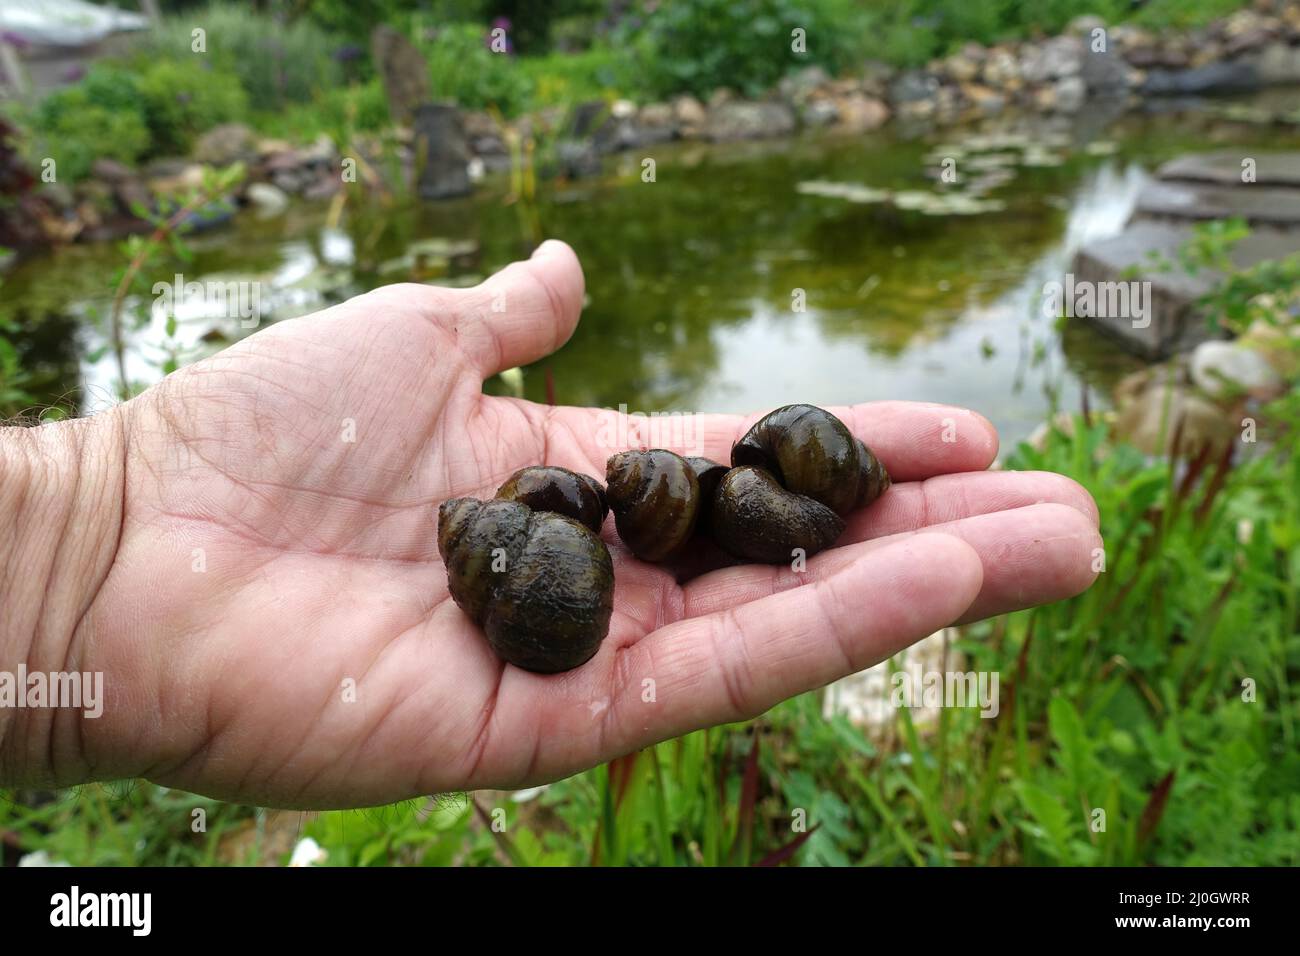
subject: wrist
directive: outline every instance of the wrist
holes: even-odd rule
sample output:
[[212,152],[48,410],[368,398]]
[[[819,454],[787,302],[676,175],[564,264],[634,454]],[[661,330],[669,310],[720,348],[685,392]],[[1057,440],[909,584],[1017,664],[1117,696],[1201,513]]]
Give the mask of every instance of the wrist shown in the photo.
[[0,561],[0,785],[27,784],[55,785],[85,775],[81,721],[103,703],[102,681],[82,672],[83,638],[81,626],[113,564],[122,527],[125,465],[126,407],[120,406],[96,416],[29,428],[0,428]]

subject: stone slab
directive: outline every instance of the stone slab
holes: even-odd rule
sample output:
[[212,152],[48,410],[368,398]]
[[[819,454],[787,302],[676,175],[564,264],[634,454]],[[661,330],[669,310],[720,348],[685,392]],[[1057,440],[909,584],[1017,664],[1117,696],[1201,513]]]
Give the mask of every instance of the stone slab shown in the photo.
[[[1208,270],[1191,277],[1176,267],[1167,273],[1141,267],[1134,279],[1149,282],[1149,324],[1137,328],[1131,318],[1096,316],[1083,318],[1131,351],[1150,359],[1163,358],[1217,336],[1196,304],[1222,277]],[[1130,267],[1146,265],[1152,252],[1173,261],[1180,247],[1195,234],[1192,225],[1139,220],[1116,237],[1087,244],[1077,253],[1072,267],[1075,284],[1132,281],[1125,274]],[[1235,246],[1231,257],[1238,268],[1246,268],[1264,260],[1281,258],[1300,251],[1300,230],[1282,231],[1260,227]]]
[[1252,226],[1270,226],[1283,229],[1300,229],[1300,189],[1252,184],[1228,186],[1160,181],[1156,180],[1143,187],[1136,201],[1135,218],[1166,219],[1182,222],[1194,222],[1241,217]]
[[1157,177],[1166,181],[1196,182],[1230,186],[1242,185],[1243,159],[1249,158],[1255,161],[1255,182],[1247,185],[1266,186],[1300,187],[1300,152],[1262,152],[1244,148],[1231,150],[1185,155],[1165,163],[1157,170]]

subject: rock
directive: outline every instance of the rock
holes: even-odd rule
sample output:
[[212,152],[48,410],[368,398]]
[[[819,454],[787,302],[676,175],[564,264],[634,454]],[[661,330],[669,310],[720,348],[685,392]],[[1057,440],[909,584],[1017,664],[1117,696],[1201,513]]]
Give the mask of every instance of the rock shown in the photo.
[[249,185],[245,191],[245,195],[249,202],[258,209],[261,214],[268,216],[274,216],[284,211],[289,203],[289,196],[283,191],[270,183],[256,182]]
[[112,185],[139,178],[134,170],[122,163],[112,159],[100,157],[94,161],[91,168],[91,177]]
[[801,120],[804,125],[813,128],[818,128],[828,126],[838,121],[840,114],[839,107],[836,101],[828,98],[818,98],[805,104],[800,115]]
[[1089,92],[1094,95],[1109,96],[1124,94],[1132,83],[1131,69],[1129,65],[1113,45],[1108,45],[1104,51],[1094,51],[1090,46],[1086,46],[1081,62],[1080,74]]
[[1267,152],[1251,150],[1247,153],[1239,149],[1185,155],[1165,163],[1157,170],[1157,176],[1163,181],[1178,182],[1207,183],[1228,186],[1242,186],[1243,159],[1248,157],[1254,160],[1254,186],[1300,187],[1300,152]]
[[688,94],[676,97],[672,102],[672,107],[674,118],[679,129],[684,136],[698,136],[705,126],[707,121],[707,113],[704,106],[694,97]]
[[708,106],[710,110],[714,109],[735,101],[737,97],[734,91],[724,87],[721,87],[714,90],[708,100]]
[[637,149],[647,146],[672,140],[677,133],[674,125],[657,125],[653,126],[642,124],[636,116],[628,118],[611,117],[595,136],[595,144],[598,152],[606,153]]
[[251,129],[242,123],[225,123],[210,129],[197,140],[193,152],[194,159],[198,162],[220,168],[228,166],[240,160],[251,160],[257,156],[256,139]]
[[1058,36],[1039,44],[1026,44],[1022,49],[1020,60],[1020,75],[1024,82],[1034,86],[1063,78],[1076,76],[1082,68],[1084,45],[1078,36]]
[[980,74],[983,65],[987,57],[986,51],[979,44],[968,43],[957,52],[943,61],[943,69],[947,76],[959,83],[968,83],[974,81]]
[[[1152,254],[1176,262],[1179,248],[1195,235],[1191,226],[1138,220],[1118,236],[1085,244],[1074,258],[1073,273],[1075,284],[1130,282],[1130,299],[1136,282],[1148,316],[1100,315],[1081,318],[1112,336],[1131,351],[1152,359],[1190,348],[1215,335],[1200,309],[1200,301],[1222,278],[1216,271],[1203,269],[1192,275],[1177,269],[1168,272],[1152,271],[1133,280],[1128,277],[1129,268],[1149,262]],[[1269,230],[1257,230],[1236,244],[1229,255],[1237,269],[1247,268],[1262,261],[1280,259],[1296,251],[1292,234]]]
[[1054,109],[1059,112],[1072,113],[1079,111],[1085,103],[1087,96],[1087,88],[1085,82],[1081,76],[1076,75],[1059,78],[1051,87],[1055,102]]
[[312,179],[308,181],[302,191],[303,198],[310,200],[317,200],[330,198],[340,191],[342,187],[341,177],[333,173],[323,172],[314,175]]
[[796,123],[792,110],[783,103],[771,101],[750,102],[742,101],[732,101],[710,108],[704,134],[706,139],[717,142],[774,137],[788,135],[794,131]]
[[609,117],[609,107],[603,100],[591,100],[580,103],[573,108],[569,124],[569,135],[575,139],[580,139],[592,137]]
[[151,177],[147,183],[149,191],[156,196],[175,197],[202,188],[208,166],[197,163],[186,165],[173,175]]
[[429,101],[428,68],[423,57],[410,41],[398,30],[384,23],[374,28],[371,37],[371,49],[372,59],[383,83],[392,118],[401,124],[412,120],[418,107]]
[[[1258,184],[1230,186],[1162,181],[1158,180],[1147,183],[1138,194],[1135,212],[1135,218],[1194,222],[1241,217],[1252,227],[1271,226],[1286,229],[1300,229],[1300,190]],[[1300,249],[1300,237],[1292,244]]]
[[642,107],[637,116],[638,122],[644,127],[653,129],[666,128],[675,131],[676,123],[673,106],[667,103],[651,103]]
[[894,67],[879,60],[869,60],[863,64],[861,72],[859,86],[862,92],[878,98],[885,98],[890,84],[896,73]]
[[1154,39],[1148,37],[1142,42],[1125,48],[1124,55],[1127,62],[1132,66],[1145,70],[1159,69],[1177,71],[1183,70],[1191,65],[1191,58],[1188,53],[1181,49],[1173,46],[1162,45]]
[[1019,89],[1023,84],[1018,60],[1011,52],[1004,48],[995,48],[990,53],[984,64],[981,74],[983,84],[997,90],[1013,92]]
[[1261,82],[1268,85],[1287,85],[1300,84],[1300,45],[1294,46],[1281,42],[1275,42],[1268,45],[1251,61],[1259,76]]
[[977,114],[981,117],[988,117],[996,115],[1004,109],[1006,104],[1006,97],[991,88],[978,84],[972,84],[963,87],[962,92],[965,99],[972,104]]
[[1116,435],[1149,455],[1167,454],[1189,457],[1197,455],[1207,448],[1213,453],[1220,453],[1238,438],[1239,430],[1239,416],[1232,414],[1210,401],[1193,394],[1184,385],[1154,382],[1118,410],[1115,423]]
[[890,86],[889,99],[896,104],[907,104],[931,100],[937,95],[941,85],[937,77],[923,70],[911,70],[898,75]]
[[263,138],[258,140],[256,147],[256,152],[260,158],[265,159],[278,153],[290,152],[293,148],[293,144],[286,140],[271,138]]
[[468,164],[471,157],[468,144],[457,108],[448,104],[424,104],[415,110],[413,125],[415,136],[416,155],[423,158],[423,167],[417,170],[417,193],[423,199],[442,199],[468,195],[472,192],[472,184],[468,174]]
[[860,94],[854,94],[838,101],[836,105],[836,113],[838,118],[837,129],[850,133],[862,133],[876,130],[890,118],[890,109],[883,101]]
[[831,78],[822,67],[814,65],[801,69],[782,78],[778,85],[777,90],[781,98],[791,105],[798,106],[807,101],[816,91],[830,82]]
[[618,99],[613,102],[609,108],[610,115],[616,119],[629,119],[635,116],[637,112],[636,104],[627,99]]
[[1236,342],[1210,341],[1198,346],[1192,354],[1190,369],[1191,378],[1198,387],[1212,397],[1233,397],[1233,392],[1243,392],[1253,398],[1265,400],[1278,396],[1287,389],[1285,381],[1260,352]]
[[461,113],[462,123],[471,151],[478,157],[507,157],[509,152],[504,138],[496,120],[487,111],[470,111]]
[[1250,92],[1260,88],[1262,81],[1259,71],[1254,64],[1243,61],[1217,62],[1203,67],[1184,70],[1153,69],[1149,71],[1141,91],[1148,95],[1211,95]]
[[555,155],[559,173],[570,180],[599,174],[601,167],[600,157],[590,140],[562,139],[555,144]]

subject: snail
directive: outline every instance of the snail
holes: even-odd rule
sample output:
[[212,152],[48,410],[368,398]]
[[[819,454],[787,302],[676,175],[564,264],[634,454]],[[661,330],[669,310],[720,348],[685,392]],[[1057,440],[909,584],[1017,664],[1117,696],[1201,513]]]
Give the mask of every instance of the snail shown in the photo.
[[844,529],[844,515],[875,500],[890,486],[890,478],[878,459],[839,419],[817,406],[791,405],[777,409],[760,419],[732,448],[732,468],[719,485],[713,503],[711,531],[718,544],[737,557],[772,563],[788,561],[797,547],[808,557],[830,545]]
[[782,563],[790,560],[795,549],[801,549],[807,557],[823,550],[835,541],[845,528],[844,518],[814,499],[787,491],[767,470],[743,465],[728,471],[719,487],[714,503],[712,536],[722,548],[735,556],[766,563]]
[[553,512],[577,520],[598,535],[609,509],[604,488],[592,477],[554,466],[530,466],[515,472],[497,490],[495,498],[520,502],[535,511]]
[[663,449],[645,451],[626,451],[609,457],[606,471],[607,495],[619,535],[636,557],[648,561],[661,561],[678,553],[694,533],[701,509],[700,480],[695,467],[685,458]]
[[700,510],[696,526],[696,533],[707,533],[711,526],[711,516],[717,488],[729,470],[728,467],[703,457],[687,457],[686,460],[696,475],[700,490]]
[[603,541],[579,520],[546,511],[537,511],[516,500],[459,498],[444,502],[439,508],[438,547],[448,572],[449,591],[454,600],[483,630],[490,646],[502,659],[521,668],[541,673],[553,673],[578,667],[593,657],[607,633],[612,615],[614,580],[612,560]]
[[751,465],[768,471],[786,490],[813,498],[842,516],[875,500],[890,486],[889,476],[874,454],[835,416],[816,406],[797,404],[779,408],[760,419],[732,448],[732,467]]

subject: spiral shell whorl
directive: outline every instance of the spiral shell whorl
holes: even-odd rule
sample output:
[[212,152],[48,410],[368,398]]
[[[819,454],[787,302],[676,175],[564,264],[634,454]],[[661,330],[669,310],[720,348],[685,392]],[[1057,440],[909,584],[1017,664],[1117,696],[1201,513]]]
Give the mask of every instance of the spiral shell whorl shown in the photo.
[[519,501],[534,511],[550,512],[573,518],[599,534],[609,509],[604,488],[592,477],[555,466],[532,466],[521,469],[510,476],[496,492],[496,499]]
[[568,670],[590,660],[607,634],[613,606],[613,565],[604,543],[584,525],[570,518],[547,512],[535,512],[516,501],[456,499],[443,503],[439,513],[439,549],[448,570],[449,591],[456,602],[482,628],[491,648],[505,661],[525,669],[545,673]]
[[815,499],[842,516],[875,500],[889,485],[888,475],[874,454],[835,416],[816,406],[800,404],[779,408],[760,419],[732,448],[732,466],[748,465],[765,469],[787,490]]
[[659,561],[678,553],[694,533],[700,510],[700,487],[696,471],[686,459],[662,448],[648,451],[628,451],[611,456],[607,463],[607,495],[619,535],[636,557],[648,561]]

